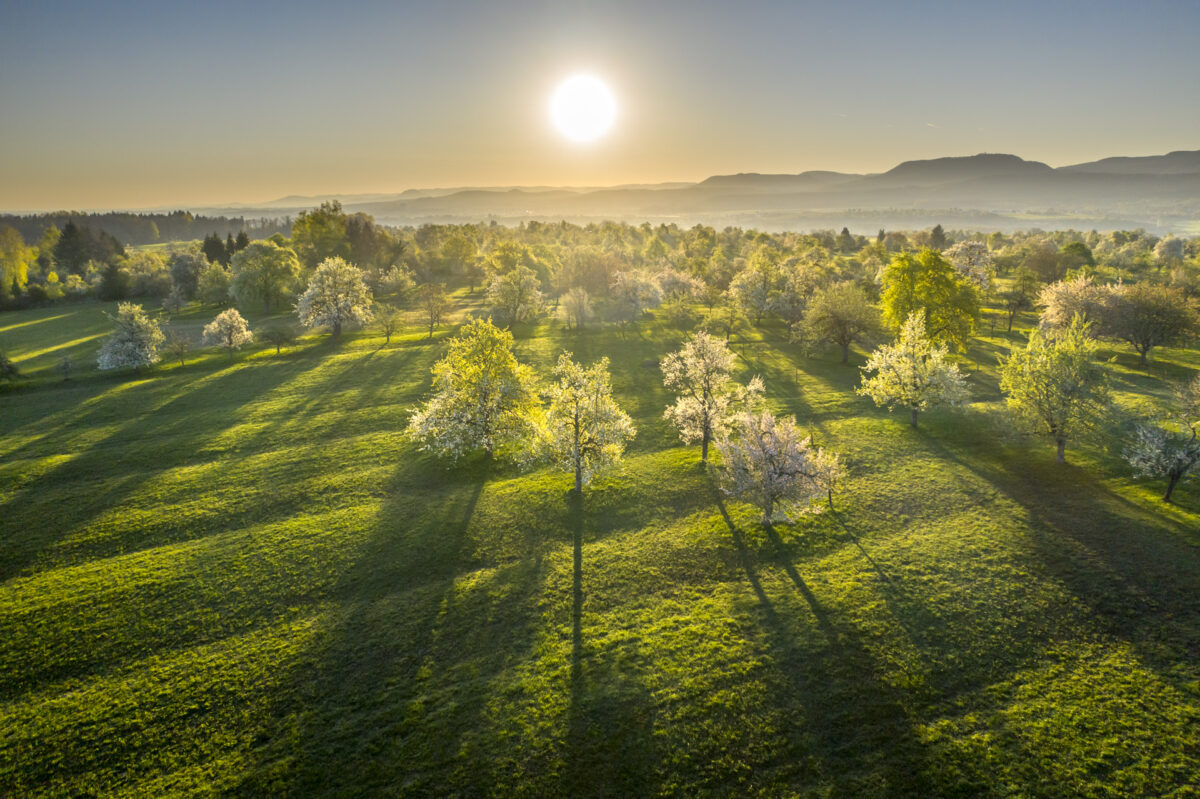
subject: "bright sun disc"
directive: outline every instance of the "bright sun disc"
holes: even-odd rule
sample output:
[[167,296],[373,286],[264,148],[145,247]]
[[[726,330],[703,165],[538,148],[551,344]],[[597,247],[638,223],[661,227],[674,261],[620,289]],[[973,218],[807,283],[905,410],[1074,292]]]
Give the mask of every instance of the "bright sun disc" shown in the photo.
[[576,75],[562,82],[553,94],[550,105],[550,115],[555,126],[567,137],[578,142],[588,142],[596,140],[610,129],[616,117],[616,103],[613,95],[606,85],[597,78],[587,75]]

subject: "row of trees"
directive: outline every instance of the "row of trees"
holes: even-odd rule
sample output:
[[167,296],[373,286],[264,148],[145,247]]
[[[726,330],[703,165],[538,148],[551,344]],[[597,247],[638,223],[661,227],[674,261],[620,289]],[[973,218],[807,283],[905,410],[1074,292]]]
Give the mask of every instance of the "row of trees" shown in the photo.
[[[637,430],[613,397],[607,357],[586,367],[574,361],[570,353],[560,355],[549,384],[541,387],[532,368],[516,360],[511,332],[496,327],[489,318],[471,322],[449,342],[447,355],[433,366],[433,395],[413,413],[407,432],[423,449],[452,460],[480,451],[489,459],[504,448],[526,464],[548,462],[574,475],[574,489],[580,493],[596,473],[618,462]],[[812,499],[823,496],[830,502],[840,468],[837,457],[811,445],[811,439],[801,436],[793,418],[779,419],[761,409],[762,382],[757,379],[742,387],[731,378],[733,355],[725,344],[701,331],[663,361],[664,384],[677,392],[677,400],[664,411],[685,442],[701,441],[701,461],[707,464],[710,441],[722,451],[726,491],[759,507],[765,522],[791,518],[809,508]]]
[[[361,270],[339,258],[327,258],[317,267],[295,305],[300,324],[307,328],[328,327],[335,338],[340,336],[345,326],[366,323],[373,320],[372,297]],[[111,317],[116,329],[102,344],[97,361],[99,369],[131,368],[135,370],[154,365],[165,351],[182,359],[189,346],[188,340],[177,333],[167,336],[157,319],[151,318],[140,304],[119,302],[117,314]],[[230,308],[223,311],[203,330],[202,341],[207,344],[224,346],[230,353],[254,339],[248,324],[238,309]],[[286,326],[276,325],[265,332],[264,339],[279,349],[295,337]],[[383,320],[389,340],[398,323],[393,317]],[[382,309],[385,318],[390,312]]]

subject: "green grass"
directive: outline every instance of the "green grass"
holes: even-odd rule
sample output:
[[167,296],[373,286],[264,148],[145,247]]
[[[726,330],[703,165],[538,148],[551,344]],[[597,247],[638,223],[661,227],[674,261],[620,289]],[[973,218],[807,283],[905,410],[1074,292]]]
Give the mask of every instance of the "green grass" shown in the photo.
[[[254,345],[232,361],[217,351],[140,375],[97,373],[89,364],[65,384],[51,370],[63,353],[90,362],[108,325],[98,304],[0,314],[0,340],[28,377],[0,397],[0,795],[567,795],[1072,796],[1195,795],[1200,772],[1200,507],[1196,482],[1179,488],[1175,507],[1158,502],[1161,485],[1132,480],[1111,448],[1081,441],[1058,467],[1050,444],[1017,435],[1005,425],[994,360],[1023,334],[982,337],[967,356],[977,401],[964,414],[928,413],[917,431],[853,394],[859,372],[830,354],[805,359],[771,325],[734,342],[742,375],[763,374],[771,402],[842,454],[850,470],[834,511],[766,531],[749,507],[725,500],[661,418],[667,398],[655,363],[684,337],[659,321],[574,335],[551,323],[517,330],[520,355],[545,371],[562,348],[585,360],[610,355],[616,394],[640,428],[625,464],[572,504],[569,475],[470,460],[450,468],[419,453],[399,435],[449,331],[428,342],[415,326],[387,347],[373,331],[347,335],[339,345],[311,335],[280,355]],[[1162,350],[1147,373],[1119,349],[1113,366],[1123,406],[1166,395],[1164,382],[1200,369],[1196,351]],[[192,309],[183,321],[198,328],[212,313]]]

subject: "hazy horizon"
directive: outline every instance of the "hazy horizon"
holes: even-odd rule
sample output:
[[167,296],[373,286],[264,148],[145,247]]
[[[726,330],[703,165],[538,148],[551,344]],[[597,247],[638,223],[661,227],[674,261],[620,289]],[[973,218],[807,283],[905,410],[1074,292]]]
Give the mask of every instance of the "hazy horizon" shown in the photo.
[[[6,78],[0,92],[6,113],[0,119],[0,208],[16,211],[246,206],[290,196],[363,194],[464,186],[589,186],[698,181],[717,173],[883,172],[905,160],[1006,152],[1057,166],[1115,156],[1155,155],[1198,146],[1200,54],[1191,46],[1200,18],[1197,4],[1162,0],[1142,5],[1135,17],[1120,3],[1006,3],[1002,9],[925,1],[900,8],[877,1],[835,5],[668,3],[649,8],[621,2],[422,5],[267,3],[254,6],[124,3],[98,9],[82,3],[2,4],[7,23],[0,35]],[[617,98],[618,118],[610,134],[589,145],[566,141],[547,122],[546,102],[558,81],[581,71],[603,78]]]

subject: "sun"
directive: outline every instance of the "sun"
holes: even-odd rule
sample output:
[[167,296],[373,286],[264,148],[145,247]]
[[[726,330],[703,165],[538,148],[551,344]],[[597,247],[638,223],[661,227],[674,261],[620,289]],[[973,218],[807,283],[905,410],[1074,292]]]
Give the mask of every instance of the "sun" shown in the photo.
[[591,142],[597,140],[611,129],[616,117],[616,100],[608,86],[596,77],[589,75],[575,75],[561,82],[552,96],[549,107],[551,120],[557,129],[568,138],[577,142]]

